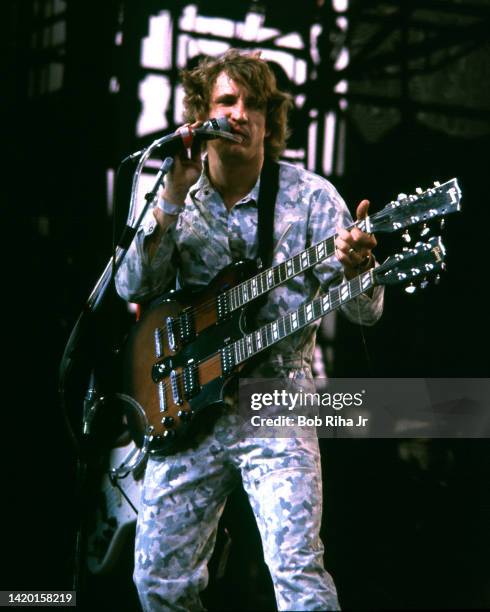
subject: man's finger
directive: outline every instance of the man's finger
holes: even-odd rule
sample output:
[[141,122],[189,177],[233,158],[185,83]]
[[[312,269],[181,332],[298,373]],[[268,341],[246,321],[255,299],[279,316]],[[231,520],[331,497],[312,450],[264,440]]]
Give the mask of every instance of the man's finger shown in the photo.
[[363,199],[359,204],[356,210],[356,216],[357,220],[359,220],[363,219],[367,216],[370,203],[368,199]]

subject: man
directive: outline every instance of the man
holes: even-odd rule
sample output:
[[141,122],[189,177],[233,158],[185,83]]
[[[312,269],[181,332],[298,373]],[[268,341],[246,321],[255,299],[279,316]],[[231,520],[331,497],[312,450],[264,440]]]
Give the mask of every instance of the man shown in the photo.
[[[219,417],[210,433],[205,435],[196,448],[177,453],[161,462],[149,459],[137,527],[134,577],[144,610],[202,610],[198,593],[207,586],[207,564],[214,546],[218,521],[229,493],[240,479],[249,497],[261,535],[265,557],[272,577],[279,610],[334,610],[339,608],[335,585],[323,566],[323,546],[319,538],[322,504],[320,457],[317,438],[241,438],[236,427],[237,415],[232,409]],[[289,96],[277,90],[275,79],[267,64],[257,55],[230,50],[220,57],[203,61],[198,67],[183,74],[186,118],[194,127],[209,117],[225,116],[239,142],[217,139],[208,142],[204,164],[199,156],[177,156],[159,202],[143,224],[116,279],[118,291],[124,299],[141,302],[161,293],[177,273],[180,285],[206,285],[227,264],[237,259],[257,257],[257,208],[261,172],[266,156],[275,160],[285,147],[287,112],[291,104]],[[281,162],[275,208],[273,265],[338,231],[336,255],[272,291],[258,314],[257,324],[274,320],[311,298],[323,287],[358,274],[375,265],[371,252],[377,240],[357,229],[345,230],[352,222],[344,202],[329,182],[296,166]],[[311,358],[318,323],[276,344],[265,360],[254,368],[255,375],[294,378],[311,378]],[[364,295],[342,308],[352,320],[372,325],[382,311],[382,289],[376,288],[371,296]],[[369,203],[363,200],[356,211],[359,218],[366,214]]]

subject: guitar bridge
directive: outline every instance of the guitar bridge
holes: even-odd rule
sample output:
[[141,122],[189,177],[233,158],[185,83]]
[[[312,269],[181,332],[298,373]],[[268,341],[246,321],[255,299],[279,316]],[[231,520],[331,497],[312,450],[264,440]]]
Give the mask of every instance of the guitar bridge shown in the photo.
[[169,348],[172,352],[176,351],[177,347],[175,339],[175,328],[174,330],[175,320],[170,316],[166,318],[166,322],[167,336]]

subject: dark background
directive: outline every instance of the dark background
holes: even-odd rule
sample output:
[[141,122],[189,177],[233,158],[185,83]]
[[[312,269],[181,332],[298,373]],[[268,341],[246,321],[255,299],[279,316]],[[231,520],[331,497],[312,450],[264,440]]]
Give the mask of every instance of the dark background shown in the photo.
[[[162,10],[163,3],[149,2],[139,8],[130,2],[66,2],[66,44],[42,47],[34,36],[55,18],[42,16],[48,2],[2,2],[4,82],[2,199],[5,217],[4,349],[4,479],[1,589],[70,589],[73,577],[76,528],[85,500],[77,489],[76,457],[57,394],[59,362],[73,325],[111,253],[112,217],[107,214],[105,171],[148,141],[131,136],[139,108],[135,92],[143,71],[138,67],[139,42],[147,33],[148,16]],[[373,329],[363,330],[339,319],[335,340],[319,339],[325,351],[331,343],[336,357],[329,367],[334,376],[427,377],[488,377],[488,336],[486,284],[488,262],[487,193],[490,103],[488,99],[489,47],[486,37],[490,12],[488,2],[352,2],[349,8],[351,61],[345,75],[349,80],[345,174],[332,178],[354,212],[356,202],[367,196],[377,211],[399,192],[458,177],[463,193],[463,211],[449,219],[443,237],[448,250],[448,267],[441,283],[408,297],[399,287],[387,291],[384,317]],[[490,509],[489,441],[476,440],[322,440],[325,476],[324,538],[327,545],[327,563],[336,580],[344,609],[489,609],[490,603],[488,560]],[[274,604],[251,514],[243,495],[237,492],[227,509],[227,523],[234,542],[225,581],[211,583],[207,604],[214,609],[271,609]],[[262,4],[268,18],[284,29],[307,28],[312,19],[324,24],[326,34],[320,41],[322,63],[307,92],[313,104],[335,109],[339,98],[328,93],[333,82],[332,63],[341,41],[326,3],[309,3],[302,14],[275,14],[274,5]],[[81,596],[90,608],[97,603],[130,610],[138,609],[130,577],[130,548],[113,575],[102,579],[85,575]],[[112,294],[94,334],[97,353],[130,319],[122,301]],[[43,67],[54,61],[64,64],[63,86],[49,93],[43,86]],[[228,15],[232,8],[205,1],[199,5],[203,14]],[[293,116],[294,142],[301,142],[305,132],[304,113]],[[378,250],[380,260],[400,243],[399,238],[382,237]],[[128,176],[122,175],[118,195],[122,210],[127,203]],[[112,96],[106,84],[113,73],[119,77],[120,91]],[[116,49],[112,42],[117,28],[124,30],[124,44]]]

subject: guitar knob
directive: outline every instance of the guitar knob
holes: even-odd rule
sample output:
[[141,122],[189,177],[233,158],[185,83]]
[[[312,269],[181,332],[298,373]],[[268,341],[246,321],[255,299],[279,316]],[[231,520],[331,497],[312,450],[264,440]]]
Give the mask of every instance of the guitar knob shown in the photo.
[[409,283],[411,284],[406,287],[405,288],[405,292],[410,293],[408,294],[412,294],[416,291],[416,287],[413,283]]
[[403,193],[399,193],[396,200],[401,201],[407,198],[407,194]]
[[168,440],[174,438],[176,434],[175,430],[165,430],[167,431],[163,432],[163,438],[167,439]]
[[162,419],[162,423],[165,427],[169,427],[174,424],[174,418],[170,416],[167,416]]
[[402,239],[406,242],[409,243],[411,241],[411,237],[407,229],[402,235]]

